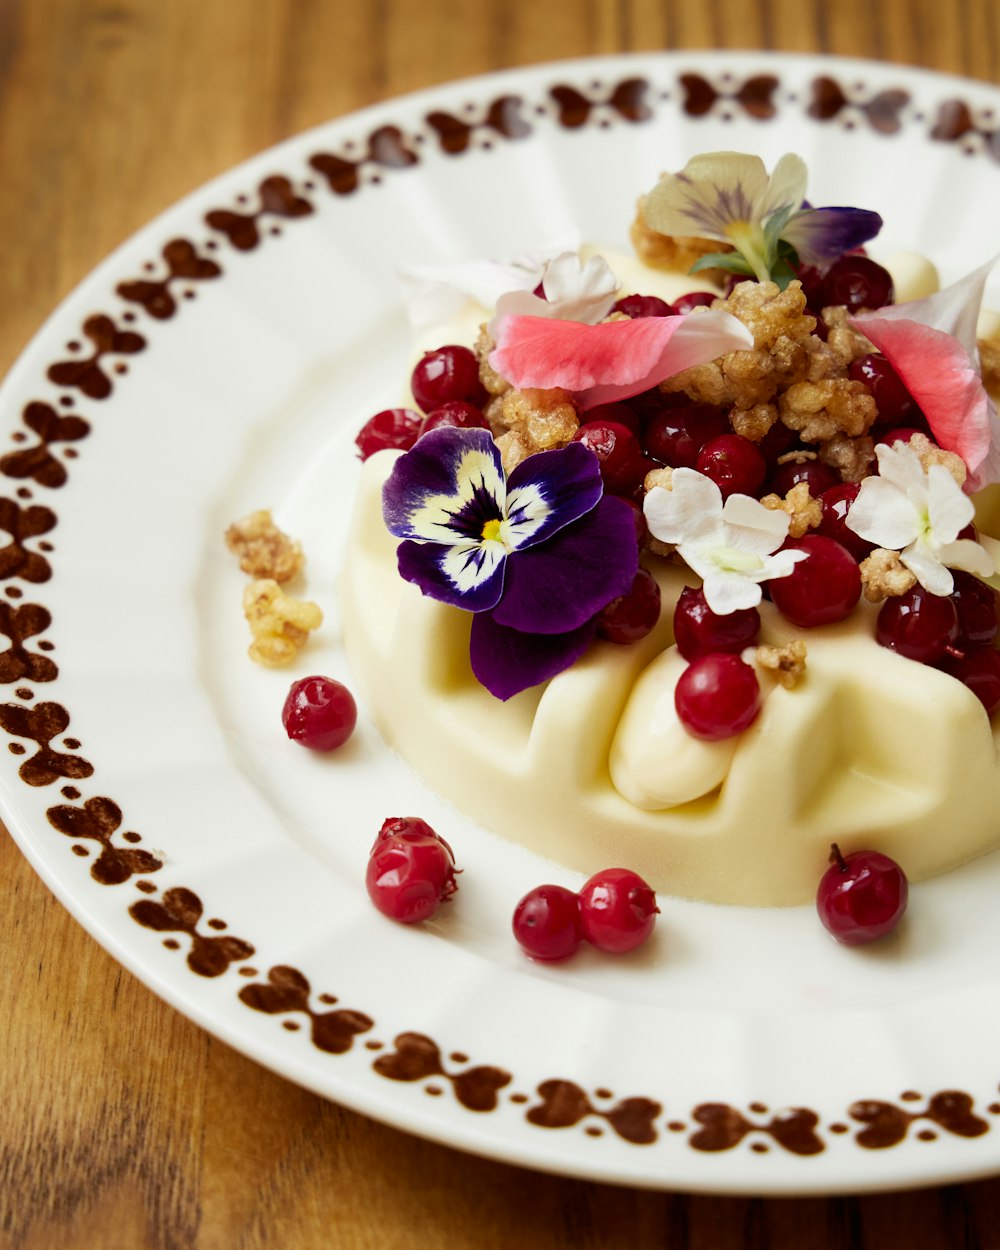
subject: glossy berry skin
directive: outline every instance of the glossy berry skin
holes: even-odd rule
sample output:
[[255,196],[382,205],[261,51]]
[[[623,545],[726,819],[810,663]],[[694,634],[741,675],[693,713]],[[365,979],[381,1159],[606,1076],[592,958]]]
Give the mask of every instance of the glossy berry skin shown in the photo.
[[621,868],[610,868],[594,874],[584,885],[578,894],[584,938],[597,948],[609,953],[622,953],[633,950],[647,940],[654,928],[656,916],[659,912],[654,891],[642,878],[632,871]]
[[393,837],[411,842],[419,842],[427,840],[440,842],[454,863],[454,854],[449,844],[426,822],[420,817],[391,817],[384,820],[371,849],[372,853],[386,840]]
[[591,450],[597,457],[606,490],[612,494],[629,494],[640,484],[648,469],[638,440],[633,432],[624,425],[614,421],[589,421],[579,427],[573,437],[573,441],[580,442]]
[[413,446],[419,436],[423,418],[420,413],[406,408],[394,408],[381,411],[370,418],[360,430],[355,441],[361,459],[365,460],[377,451],[389,449],[407,451]]
[[282,711],[282,723],[289,738],[307,748],[319,752],[331,751],[341,746],[349,739],[355,728],[357,717],[356,703],[350,691],[341,682],[319,675],[302,678],[293,683],[286,697]]
[[822,306],[843,305],[850,311],[857,311],[863,308],[871,310],[877,309],[893,302],[894,290],[891,276],[888,271],[866,256],[852,253],[843,256],[833,263],[824,276],[822,286]]
[[874,544],[863,538],[850,529],[847,523],[850,508],[860,491],[860,483],[850,482],[843,482],[824,491],[820,497],[822,509],[822,518],[816,532],[820,535],[838,541],[859,562],[867,557],[874,548]]
[[[431,917],[457,889],[455,863],[450,847],[431,830],[429,836],[413,825],[397,833],[387,833],[385,824],[370,853],[366,873],[366,887],[370,898],[378,910],[391,919],[407,924],[419,923]],[[417,825],[428,827],[420,820]]]
[[876,639],[883,646],[907,658],[924,663],[933,663],[942,658],[958,637],[958,614],[952,598],[932,594],[918,584],[904,594],[886,599],[880,609],[876,622]]
[[760,687],[754,670],[737,656],[725,653],[706,653],[694,659],[681,675],[675,688],[675,706],[679,720],[691,735],[704,740],[717,741],[734,736],[749,727],[757,717],[761,703]]
[[539,961],[552,962],[568,958],[577,950],[583,938],[582,918],[578,894],[561,886],[546,883],[531,890],[518,902],[513,914],[512,925],[514,936],[526,954]]
[[648,421],[642,437],[643,446],[649,455],[672,467],[694,468],[699,454],[704,446],[713,439],[731,432],[728,417],[722,409],[708,404],[687,404],[683,406],[670,406],[662,408]]
[[612,311],[623,313],[631,319],[668,316],[671,312],[671,305],[657,296],[633,294],[617,300],[613,306]]
[[771,471],[769,486],[770,491],[783,497],[798,484],[802,482],[806,483],[812,497],[817,498],[827,490],[839,484],[841,480],[839,474],[833,469],[817,460],[809,460],[798,462],[790,460],[778,465]]
[[707,291],[694,291],[681,296],[670,305],[670,310],[673,315],[685,315],[697,307],[708,307],[720,297],[715,293]]
[[419,431],[421,436],[431,430],[444,427],[463,428],[488,428],[488,423],[481,409],[474,405],[465,401],[448,401],[432,411],[423,419]]
[[995,590],[967,571],[953,570],[953,589],[950,597],[956,608],[959,624],[958,645],[979,645],[992,643],[998,632],[998,607],[1000,600]]
[[806,551],[808,558],[797,562],[788,576],[771,580],[768,585],[772,601],[787,619],[800,626],[808,628],[835,623],[846,618],[858,603],[861,593],[861,578],[857,562],[847,549],[833,539],[817,535],[806,535],[801,538],[788,540],[784,545],[785,549]]
[[871,353],[851,362],[848,368],[848,376],[850,380],[863,382],[876,402],[879,421],[894,426],[906,425],[913,414],[918,411],[915,402],[896,371],[887,359],[880,353]]
[[641,424],[638,414],[626,402],[610,402],[587,409],[586,418],[586,423],[596,423],[613,422],[624,426],[638,437],[640,432]]
[[908,898],[908,881],[901,868],[888,856],[875,851],[861,850],[842,856],[834,844],[831,865],[820,880],[816,900],[817,911],[824,926],[839,943],[852,946],[869,943],[885,935],[895,927],[906,909]]
[[706,443],[698,454],[695,465],[696,470],[708,477],[718,485],[724,499],[735,493],[745,494],[756,497],[764,483],[767,472],[767,465],[763,455],[752,441],[736,434],[731,433],[719,436]]
[[757,642],[760,628],[760,616],[757,608],[740,609],[724,615],[716,614],[708,605],[701,588],[684,587],[675,606],[673,622],[674,640],[682,656],[689,661],[706,652],[721,652],[737,654]]
[[411,389],[416,403],[426,414],[450,401],[462,401],[475,403],[483,397],[478,361],[472,351],[461,345],[447,345],[425,353],[414,368],[411,377]]
[[629,592],[606,605],[596,617],[597,632],[599,637],[618,645],[628,645],[638,641],[649,633],[659,620],[661,601],[660,589],[655,579],[647,570],[640,568],[636,574]]
[[957,656],[946,656],[940,664],[942,669],[963,683],[981,702],[988,716],[992,716],[1000,707],[1000,652],[991,645],[983,645],[970,648]]

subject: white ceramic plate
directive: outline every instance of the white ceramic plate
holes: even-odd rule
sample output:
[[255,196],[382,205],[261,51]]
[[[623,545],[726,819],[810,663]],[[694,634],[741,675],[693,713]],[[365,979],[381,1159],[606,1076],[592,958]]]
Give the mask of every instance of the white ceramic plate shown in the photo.
[[[442,87],[339,120],[263,154],[191,196],[117,251],[56,312],[7,379],[0,398],[0,523],[11,541],[0,551],[4,818],[38,872],[89,931],[152,989],[223,1040],[304,1086],[418,1134],[530,1166],[636,1185],[767,1194],[866,1190],[971,1177],[1000,1169],[999,857],[914,889],[909,918],[891,940],[859,953],[832,944],[809,908],[766,912],[665,901],[656,940],[627,960],[582,953],[571,965],[545,969],[522,958],[508,932],[513,902],[543,878],[579,885],[576,877],[468,824],[388,753],[364,715],[349,747],[320,759],[287,743],[278,716],[290,677],[318,670],[344,677],[334,586],[357,469],[351,439],[368,414],[395,401],[410,347],[394,274],[397,263],[508,254],[571,230],[622,249],[634,200],[662,169],[718,147],[758,151],[769,164],[788,149],[808,159],[812,200],[877,208],[887,221],[879,247],[925,250],[950,280],[998,249],[1000,92],[981,85],[878,64],[757,55],[678,54],[561,63]],[[245,580],[221,541],[227,522],[262,505],[303,542],[309,557],[306,593],[324,607],[327,623],[291,673],[263,671],[248,662],[240,601]],[[392,925],[370,907],[361,884],[368,849],[383,816],[418,812],[447,833],[465,869],[456,901],[422,930]]]

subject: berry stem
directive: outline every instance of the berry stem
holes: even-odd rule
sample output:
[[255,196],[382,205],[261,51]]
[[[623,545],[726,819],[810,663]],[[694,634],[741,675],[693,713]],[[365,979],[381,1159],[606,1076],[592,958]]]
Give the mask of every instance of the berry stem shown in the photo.
[[832,864],[836,864],[839,870],[845,874],[848,870],[848,866],[843,856],[837,843],[832,843],[829,861]]

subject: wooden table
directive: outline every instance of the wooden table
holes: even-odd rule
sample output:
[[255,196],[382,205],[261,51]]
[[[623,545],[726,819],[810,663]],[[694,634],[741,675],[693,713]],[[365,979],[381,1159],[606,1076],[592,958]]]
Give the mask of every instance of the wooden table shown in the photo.
[[[551,1247],[792,1248],[1000,1246],[1000,1179],[936,1190],[862,1198],[768,1201],[655,1194],[546,1176],[432,1146],[324,1101],[255,1066],[175,1013],[114,963],[53,900],[6,835],[0,835],[0,1018],[4,1021],[0,1075],[0,1246],[29,1250],[68,1245],[80,1250],[303,1247]],[[303,128],[394,94],[475,73],[559,57],[647,49],[762,48],[880,57],[1000,82],[1000,11],[995,0],[558,0],[510,0],[495,8],[452,0],[241,0],[0,0],[0,375],[55,305],[112,247],[184,193],[245,157]]]

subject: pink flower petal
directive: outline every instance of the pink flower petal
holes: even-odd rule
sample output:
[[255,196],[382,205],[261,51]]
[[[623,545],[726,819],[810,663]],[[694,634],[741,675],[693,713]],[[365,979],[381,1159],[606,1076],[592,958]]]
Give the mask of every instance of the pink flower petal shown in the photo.
[[890,362],[923,412],[939,445],[961,456],[970,471],[968,487],[979,489],[976,471],[984,464],[991,445],[991,407],[978,369],[967,351],[957,339],[941,330],[895,315],[890,317],[874,313],[854,318],[852,322]]
[[571,393],[581,410],[629,398],[690,367],[710,361],[727,352],[748,349],[754,344],[750,332],[729,313],[711,311],[683,316],[641,318],[588,325],[577,322],[519,315],[503,316],[497,327],[497,345],[489,359],[491,366],[516,388],[561,388]]

